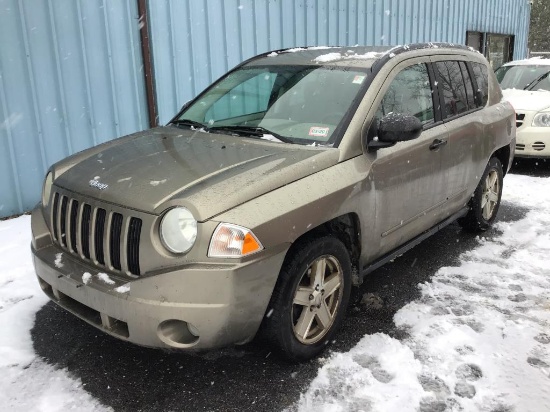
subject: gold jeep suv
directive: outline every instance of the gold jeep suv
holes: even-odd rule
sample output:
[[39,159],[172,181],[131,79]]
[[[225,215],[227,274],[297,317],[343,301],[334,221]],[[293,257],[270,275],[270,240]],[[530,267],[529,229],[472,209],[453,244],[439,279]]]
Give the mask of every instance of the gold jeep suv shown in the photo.
[[456,219],[468,230],[483,231],[495,220],[501,197],[503,177],[511,165],[516,132],[513,107],[502,101],[500,88],[484,57],[463,46],[428,43],[386,49],[359,47],[330,48],[318,47],[281,50],[256,56],[230,71],[183,108],[168,125],[123,137],[73,155],[51,167],[45,179],[42,201],[32,213],[34,263],[41,288],[56,303],[108,334],[140,345],[198,351],[247,342],[260,333],[286,356],[299,362],[317,355],[333,338],[345,314],[352,285],[358,285],[366,275]]

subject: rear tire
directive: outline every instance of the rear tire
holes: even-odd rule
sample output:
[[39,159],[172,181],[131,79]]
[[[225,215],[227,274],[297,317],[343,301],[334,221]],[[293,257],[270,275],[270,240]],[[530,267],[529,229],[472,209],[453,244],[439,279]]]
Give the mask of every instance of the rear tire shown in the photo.
[[348,305],[351,288],[351,263],[349,253],[341,241],[331,236],[305,241],[296,245],[285,260],[269,305],[263,326],[263,334],[271,344],[282,352],[283,356],[293,361],[306,361],[318,355],[327,345],[340,327]]
[[469,205],[470,209],[467,215],[458,221],[461,226],[466,230],[473,232],[483,232],[489,228],[496,218],[501,201],[503,182],[503,172],[501,163],[496,157],[492,157],[489,162],[473,195]]

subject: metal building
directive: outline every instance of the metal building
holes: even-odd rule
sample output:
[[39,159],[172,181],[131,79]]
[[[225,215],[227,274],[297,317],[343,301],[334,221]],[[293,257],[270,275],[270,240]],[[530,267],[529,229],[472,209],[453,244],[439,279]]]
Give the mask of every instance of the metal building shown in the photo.
[[272,49],[309,45],[393,45],[417,42],[447,42],[470,45],[486,55],[495,68],[506,61],[526,57],[530,12],[530,0],[134,0],[118,1],[96,0],[0,0],[0,218],[30,210],[39,200],[43,176],[50,165],[62,158],[96,144],[160,123],[166,123],[181,106],[227,70],[251,56]]

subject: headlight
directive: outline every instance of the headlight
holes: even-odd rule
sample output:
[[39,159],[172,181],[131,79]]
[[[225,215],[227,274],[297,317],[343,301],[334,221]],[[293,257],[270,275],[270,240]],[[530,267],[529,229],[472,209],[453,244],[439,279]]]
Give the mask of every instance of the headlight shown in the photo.
[[165,247],[171,252],[179,254],[184,253],[190,250],[194,244],[197,234],[197,222],[190,211],[183,207],[176,207],[167,212],[162,219],[160,226],[160,237]]
[[215,230],[210,243],[208,255],[210,257],[236,258],[245,256],[262,250],[263,246],[253,233],[250,230],[240,226],[226,223],[221,223]]
[[48,172],[45,179],[43,188],[42,197],[42,203],[44,207],[48,206],[49,201],[53,182],[53,177],[52,172]]
[[544,113],[539,113],[535,115],[533,119],[532,126],[539,127],[550,127],[550,113],[542,112]]

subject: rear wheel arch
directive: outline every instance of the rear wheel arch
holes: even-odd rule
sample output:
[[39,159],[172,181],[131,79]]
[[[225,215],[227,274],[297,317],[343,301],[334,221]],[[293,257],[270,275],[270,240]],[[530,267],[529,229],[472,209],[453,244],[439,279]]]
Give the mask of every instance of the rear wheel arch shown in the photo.
[[496,157],[500,162],[502,166],[503,175],[506,175],[510,161],[511,149],[510,145],[506,145],[495,151],[491,157]]

